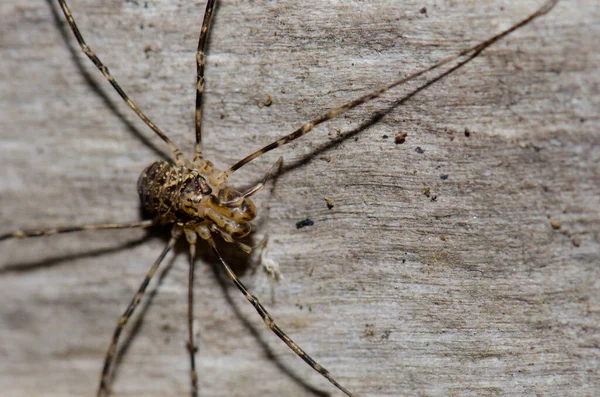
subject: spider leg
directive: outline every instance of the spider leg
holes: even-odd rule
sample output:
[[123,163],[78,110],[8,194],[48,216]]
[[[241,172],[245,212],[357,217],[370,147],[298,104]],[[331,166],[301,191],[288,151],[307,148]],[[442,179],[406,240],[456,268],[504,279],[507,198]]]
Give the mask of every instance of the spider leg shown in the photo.
[[202,138],[201,124],[202,118],[202,102],[204,89],[205,85],[204,70],[206,59],[206,49],[208,41],[210,26],[215,4],[215,0],[208,0],[204,16],[196,54],[197,73],[196,94],[195,123],[196,142],[195,153],[193,160],[195,163],[202,159],[202,146],[201,142]]
[[185,160],[182,152],[177,148],[166,134],[161,130],[138,108],[121,87],[110,73],[108,68],[104,65],[100,59],[90,48],[85,41],[77,25],[65,0],[58,0],[60,6],[82,50],[85,54],[94,64],[100,71],[129,107],[167,144],[172,151],[175,159],[178,165],[183,165]]
[[212,232],[219,233],[225,242],[234,244],[236,248],[248,254],[252,253],[252,248],[249,246],[236,240],[229,234],[221,229],[215,224],[214,223],[210,225],[210,231]]
[[351,393],[337,382],[330,373],[330,372],[318,363],[294,342],[275,322],[256,296],[252,295],[244,285],[237,277],[231,268],[226,263],[218,251],[211,236],[207,240],[223,266],[228,276],[251,304],[252,304],[270,330],[274,333],[297,355],[316,371],[326,378],[337,388],[348,396],[353,397]]
[[[303,136],[308,133],[316,126],[340,115],[358,106],[366,103],[372,101],[391,89],[414,79],[426,73],[434,70],[455,60],[469,55],[466,61],[462,62],[459,67],[469,62],[476,57],[485,49],[504,37],[532,21],[538,17],[547,13],[557,4],[558,0],[549,0],[542,7],[528,17],[504,31],[474,46],[464,50],[457,54],[446,58],[431,66],[392,83],[336,108],[332,109],[305,123],[299,128],[293,132],[284,136],[253,153],[252,153],[236,163],[229,169],[222,174],[226,178],[249,162],[272,150],[289,143]],[[455,70],[459,68],[452,68]]]
[[110,368],[114,357],[117,351],[117,346],[119,338],[123,329],[132,315],[142,298],[148,285],[163,259],[166,255],[173,247],[178,239],[181,235],[181,229],[174,227],[172,230],[172,236],[167,245],[163,250],[148,272],[136,293],[127,308],[118,320],[112,339],[106,354],[102,371],[99,387],[97,393],[97,397],[108,395],[108,387]]
[[81,231],[98,230],[115,229],[138,228],[146,228],[153,225],[153,221],[147,220],[148,221],[135,222],[120,224],[108,224],[86,225],[82,225],[62,227],[33,230],[19,230],[3,234],[0,235],[0,241],[12,238],[19,238],[21,239],[26,238],[48,236]]
[[240,204],[244,199],[253,195],[263,189],[268,179],[272,177],[276,170],[280,169],[283,163],[283,157],[279,157],[279,159],[273,164],[265,175],[262,181],[257,184],[246,192],[240,196],[231,200],[222,202],[219,204],[226,206],[235,206]]
[[195,354],[197,351],[197,347],[194,341],[193,318],[193,292],[194,278],[196,254],[196,249],[197,237],[195,232],[186,231],[186,238],[189,244],[189,253],[190,257],[188,285],[188,342],[187,346],[190,357],[190,369],[192,392],[192,397],[198,397],[198,379],[195,361]]

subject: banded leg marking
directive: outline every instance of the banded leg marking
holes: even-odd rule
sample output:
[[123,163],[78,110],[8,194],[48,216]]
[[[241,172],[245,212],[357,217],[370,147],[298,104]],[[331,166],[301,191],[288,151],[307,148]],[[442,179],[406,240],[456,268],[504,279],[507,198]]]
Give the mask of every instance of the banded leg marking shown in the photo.
[[278,336],[289,348],[312,368],[323,376],[337,388],[348,396],[353,397],[351,393],[337,382],[330,373],[330,372],[318,363],[294,342],[282,329],[278,327],[273,319],[256,296],[252,295],[244,285],[237,277],[231,268],[226,263],[218,251],[213,238],[206,239],[223,266],[228,276],[251,304],[252,304],[270,330]]
[[[391,89],[408,82],[426,73],[434,70],[455,60],[471,54],[468,59],[460,64],[461,67],[476,57],[485,49],[504,37],[541,16],[549,12],[558,2],[558,0],[550,0],[535,12],[528,17],[504,31],[477,45],[464,50],[457,54],[444,59],[432,66],[417,72],[354,100],[342,106],[332,109],[305,123],[299,128],[293,132],[287,135],[282,137],[240,160],[224,173],[225,178],[229,176],[234,172],[253,160],[270,151],[293,141],[303,136],[308,133],[316,126],[340,115],[362,104],[372,101]],[[454,71],[459,68],[453,68]],[[437,77],[434,81],[438,81]]]
[[154,275],[160,264],[166,255],[173,247],[182,233],[179,229],[173,228],[172,236],[168,243],[152,266],[127,308],[118,320],[112,339],[106,354],[102,371],[99,387],[97,393],[97,397],[108,395],[108,385],[110,369],[113,359],[117,351],[117,344],[122,331],[141,300],[149,283]]
[[175,159],[178,165],[184,165],[184,158],[183,154],[173,143],[168,136],[151,121],[134,103],[110,73],[108,67],[104,65],[97,55],[90,48],[85,41],[77,25],[65,0],[58,0],[64,14],[82,50],[85,54],[94,64],[100,71],[125,102],[137,115],[141,119],[167,144],[172,151]]
[[215,5],[215,0],[208,0],[204,16],[196,54],[197,74],[196,92],[195,123],[196,142],[195,153],[193,160],[194,164],[198,162],[202,159],[202,133],[201,129],[202,115],[202,101],[205,84],[204,71],[206,60],[206,50],[213,13]]
[[0,235],[0,241],[12,238],[17,238],[21,239],[35,237],[41,237],[67,233],[82,231],[114,229],[139,228],[146,228],[153,225],[153,221],[147,220],[148,221],[135,222],[120,224],[109,224],[83,225],[71,226],[34,230],[18,230]]
[[193,291],[195,270],[196,250],[197,237],[195,233],[185,233],[189,244],[189,253],[190,259],[189,268],[188,291],[188,342],[187,346],[190,357],[190,369],[192,392],[192,397],[198,397],[198,379],[195,361],[195,354],[197,351],[197,347],[194,341],[193,318],[194,318],[193,311]]

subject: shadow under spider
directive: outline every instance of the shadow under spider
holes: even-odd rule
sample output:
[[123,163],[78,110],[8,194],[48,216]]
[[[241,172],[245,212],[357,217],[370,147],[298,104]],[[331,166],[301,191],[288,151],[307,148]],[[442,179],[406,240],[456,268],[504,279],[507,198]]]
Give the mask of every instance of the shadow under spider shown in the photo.
[[158,235],[155,231],[149,232],[140,238],[117,245],[117,246],[70,254],[43,259],[28,263],[14,263],[0,268],[0,276],[5,274],[14,273],[24,273],[53,267],[59,265],[64,262],[73,261],[78,259],[95,257],[105,255],[111,253],[133,248],[141,245],[157,235]]
[[419,93],[460,68],[470,62],[472,55],[444,72],[430,80],[428,80],[417,88],[406,94],[389,105],[384,109],[376,112],[365,121],[355,128],[342,134],[331,141],[320,146],[308,153],[304,158],[293,163],[285,164],[277,175],[277,176],[303,166],[309,163],[319,155],[338,146],[343,142],[354,137],[360,133],[381,121],[384,117]]

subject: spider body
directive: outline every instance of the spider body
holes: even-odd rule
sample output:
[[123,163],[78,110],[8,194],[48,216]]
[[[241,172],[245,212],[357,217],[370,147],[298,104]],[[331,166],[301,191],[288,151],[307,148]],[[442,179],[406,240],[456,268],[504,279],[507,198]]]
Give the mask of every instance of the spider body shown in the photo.
[[156,161],[148,166],[141,174],[137,185],[142,207],[154,217],[156,223],[165,224],[173,224],[194,230],[201,235],[206,235],[199,232],[199,227],[207,227],[212,231],[217,231],[229,241],[233,238],[242,238],[251,232],[251,221],[257,216],[256,207],[250,198],[241,198],[242,194],[236,190],[222,185],[221,172],[215,169],[210,161],[204,161],[200,168],[174,165],[166,161]]

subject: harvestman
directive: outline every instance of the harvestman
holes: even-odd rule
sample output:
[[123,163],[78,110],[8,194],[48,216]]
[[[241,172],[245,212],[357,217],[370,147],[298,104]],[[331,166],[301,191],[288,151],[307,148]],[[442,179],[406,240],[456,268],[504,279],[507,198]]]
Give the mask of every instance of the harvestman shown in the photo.
[[269,328],[305,362],[348,396],[353,395],[337,382],[328,371],[314,360],[280,329],[256,296],[252,295],[223,259],[216,247],[213,234],[219,235],[223,239],[249,254],[252,248],[236,240],[251,233],[251,222],[256,216],[256,208],[250,197],[261,190],[267,181],[282,164],[283,160],[279,158],[268,171],[262,181],[243,194],[224,185],[228,177],[249,162],[270,151],[305,135],[316,126],[360,105],[377,98],[387,91],[408,81],[456,60],[463,59],[448,70],[426,83],[423,88],[451,73],[472,60],[492,44],[552,9],[559,0],[547,1],[542,7],[525,19],[506,30],[479,44],[447,58],[428,68],[401,79],[339,107],[332,109],[305,123],[301,127],[242,159],[225,171],[217,170],[211,162],[203,158],[201,139],[202,102],[204,86],[205,51],[212,17],[216,0],[208,0],[201,29],[196,56],[197,70],[195,125],[196,143],[194,157],[190,162],[162,130],[157,127],[133,102],[112,76],[107,68],[85,42],[73,18],[65,0],[58,0],[66,18],[82,50],[101,72],[126,103],[170,148],[173,154],[173,162],[157,161],[145,168],[138,180],[137,186],[142,206],[155,217],[151,220],[120,224],[81,225],[41,230],[22,230],[0,235],[0,239],[38,237],[86,230],[144,228],[159,224],[172,224],[170,240],[150,269],[129,305],[118,321],[105,358],[97,396],[107,395],[109,375],[120,334],[139,303],[150,281],[165,256],[183,235],[189,244],[188,315],[189,353],[191,368],[192,397],[198,395],[194,337],[192,324],[193,316],[193,291],[197,236],[209,244],[222,265],[227,275],[257,311]]

